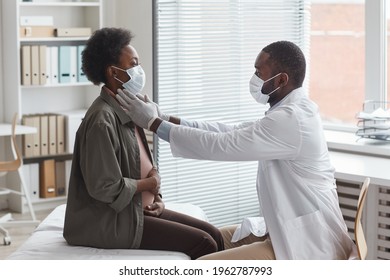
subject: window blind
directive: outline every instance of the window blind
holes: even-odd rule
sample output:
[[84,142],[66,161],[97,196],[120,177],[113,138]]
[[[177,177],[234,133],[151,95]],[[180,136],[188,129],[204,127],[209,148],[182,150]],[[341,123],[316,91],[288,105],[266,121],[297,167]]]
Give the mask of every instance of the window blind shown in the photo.
[[[249,81],[254,71],[254,62],[261,49],[273,41],[288,40],[295,42],[306,52],[309,40],[309,4],[304,0],[224,0],[202,1],[180,0],[157,0],[154,4],[155,30],[154,37],[156,49],[154,63],[155,67],[154,98],[165,113],[192,120],[204,120],[231,123],[252,120],[262,117],[267,107],[260,105],[253,100],[249,92]],[[172,157],[169,145],[164,141],[156,138],[154,147],[156,159],[162,179],[162,190],[165,201],[187,202],[199,205],[206,212],[210,222],[217,226],[239,223],[244,217],[259,216],[259,205],[256,188],[257,162],[223,162],[199,161]]]

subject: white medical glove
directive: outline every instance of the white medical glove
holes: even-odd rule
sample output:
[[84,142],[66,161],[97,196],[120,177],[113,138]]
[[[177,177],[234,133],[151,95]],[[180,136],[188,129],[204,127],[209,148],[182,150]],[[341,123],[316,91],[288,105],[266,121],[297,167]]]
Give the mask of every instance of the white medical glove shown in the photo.
[[146,129],[150,129],[150,127],[156,118],[158,118],[158,113],[156,107],[151,103],[143,100],[141,95],[135,95],[131,93],[125,89],[124,90],[118,89],[118,93],[116,97],[117,99],[124,109],[126,113],[132,120],[136,124],[141,127]]
[[149,98],[147,94],[145,94],[144,98],[145,102],[148,102],[152,104],[156,107],[158,114],[159,118],[160,118],[166,121],[169,121],[170,116],[162,112],[157,104],[151,100]]

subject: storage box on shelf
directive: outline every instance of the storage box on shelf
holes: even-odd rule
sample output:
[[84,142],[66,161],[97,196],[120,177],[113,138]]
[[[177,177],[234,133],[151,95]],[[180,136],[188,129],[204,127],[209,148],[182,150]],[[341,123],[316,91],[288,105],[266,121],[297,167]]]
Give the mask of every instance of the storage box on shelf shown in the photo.
[[[6,122],[10,122],[14,113],[17,112],[20,118],[30,115],[43,115],[57,114],[61,111],[69,112],[83,110],[88,107],[96,97],[99,91],[96,87],[86,80],[81,70],[80,57],[83,48],[91,33],[103,26],[102,17],[102,0],[67,1],[61,0],[36,0],[29,2],[18,0],[14,1],[3,1],[2,12],[2,26],[3,38],[8,38],[2,42],[4,64],[7,68],[4,72],[4,113]],[[67,180],[73,147],[68,147],[62,152],[55,152],[41,153],[37,156],[25,155],[23,168],[27,177],[37,178],[38,166],[42,165],[44,161],[54,159],[58,165],[65,161],[65,176]],[[53,198],[37,198],[33,201],[35,209],[52,207],[64,202],[65,196],[57,196]],[[13,207],[24,213],[25,203],[20,202],[21,207]],[[35,192],[37,187],[28,185],[31,192]],[[65,139],[65,145],[72,145],[70,140]],[[72,139],[73,135],[69,134],[65,138]]]

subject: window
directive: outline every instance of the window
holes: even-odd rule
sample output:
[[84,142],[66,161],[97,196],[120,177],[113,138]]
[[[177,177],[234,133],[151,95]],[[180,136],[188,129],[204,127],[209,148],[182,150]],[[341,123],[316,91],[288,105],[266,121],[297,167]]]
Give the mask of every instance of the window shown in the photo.
[[[181,0],[157,0],[154,7],[155,15],[155,40],[157,47],[155,62],[157,66],[154,96],[163,111],[167,113],[189,119],[229,122],[253,120],[262,116],[267,107],[259,108],[250,95],[248,85],[254,70],[254,61],[261,49],[271,42],[279,40],[289,40],[295,42],[307,53],[309,44],[309,7],[306,0],[225,0],[203,1]],[[256,189],[257,162],[221,162],[197,161],[172,157],[169,146],[163,140],[156,140],[155,148],[157,161],[162,179],[162,188],[165,201],[191,202],[202,207],[213,224],[217,226],[242,222],[242,217],[258,216],[259,210]]]
[[310,79],[309,92],[310,96],[319,106],[320,113],[325,123],[347,124],[356,125],[356,115],[362,108],[363,103],[365,99],[365,3],[361,0],[336,1],[322,0],[311,0],[310,68]]
[[[390,4],[385,1],[384,2],[386,13],[386,33],[387,51],[387,82],[390,81],[390,38]],[[387,83],[387,102],[390,102],[390,85],[389,87]]]
[[387,32],[389,28],[389,5],[386,0],[311,0],[311,20],[310,71],[310,96],[318,104],[326,126],[332,128],[342,125],[346,125],[355,130],[357,121],[356,114],[363,109],[363,103],[367,100],[372,100],[378,103],[390,100],[390,95],[387,83],[389,79],[388,62],[388,49],[387,44],[389,36]]

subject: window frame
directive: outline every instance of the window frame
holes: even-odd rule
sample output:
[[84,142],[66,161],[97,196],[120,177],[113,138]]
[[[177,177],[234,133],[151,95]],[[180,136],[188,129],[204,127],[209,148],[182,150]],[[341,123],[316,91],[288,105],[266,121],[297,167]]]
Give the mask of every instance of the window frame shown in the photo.
[[[365,101],[372,100],[383,102],[388,102],[387,97],[387,30],[386,7],[386,0],[365,0],[365,52],[365,71],[364,75],[365,79]],[[348,132],[356,132],[356,125],[341,124],[337,124],[329,122],[324,122],[324,129],[329,130]]]
[[365,45],[366,67],[365,75],[366,83],[365,95],[367,100],[377,100],[386,102],[387,97],[387,31],[386,8],[386,0],[366,0],[365,3],[366,39]]

